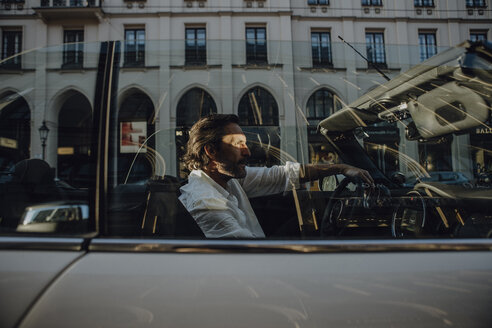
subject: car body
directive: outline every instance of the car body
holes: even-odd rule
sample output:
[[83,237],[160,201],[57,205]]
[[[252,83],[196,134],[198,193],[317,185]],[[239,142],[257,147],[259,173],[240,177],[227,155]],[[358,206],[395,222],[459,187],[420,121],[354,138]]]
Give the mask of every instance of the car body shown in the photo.
[[[320,150],[333,152],[335,160],[367,169],[376,181],[375,187],[342,178],[333,190],[320,190],[321,182],[281,193],[250,199],[267,238],[259,240],[207,239],[178,199],[180,187],[185,183],[180,155],[186,140],[186,126],[171,128],[157,118],[148,101],[125,103],[124,97],[136,79],[152,85],[156,67],[138,71],[123,66],[120,42],[102,42],[93,59],[98,69],[83,75],[94,89],[92,141],[79,147],[44,148],[51,135],[34,150],[19,141],[15,149],[28,149],[46,159],[24,156],[5,169],[13,176],[1,184],[0,293],[4,301],[0,313],[0,325],[6,327],[195,327],[255,326],[266,327],[352,327],[356,326],[397,327],[489,327],[491,320],[492,241],[492,190],[428,181],[424,178],[445,170],[453,162],[471,170],[472,160],[460,146],[477,126],[490,125],[491,43],[465,43],[450,49],[372,89],[318,123],[317,132],[324,142]],[[305,143],[306,126],[287,127],[270,125],[245,128],[249,144],[257,153],[251,162],[257,165],[281,164],[309,150]],[[17,118],[10,114],[19,109],[10,97],[0,120],[6,126]],[[269,97],[259,98],[266,90],[255,86],[245,98],[254,110],[257,97],[272,105]],[[407,186],[401,177],[411,173],[420,182]],[[51,88],[67,88],[65,79],[52,80]],[[278,227],[290,221],[296,224],[278,234]],[[444,143],[446,151],[459,147],[452,157],[441,149]],[[37,139],[38,131],[33,130],[25,140]],[[206,95],[198,92],[199,103],[205,103]],[[66,168],[57,178],[54,167]],[[157,43],[155,49],[165,49],[165,43]],[[20,76],[8,80],[13,86]],[[2,153],[10,157],[13,148]],[[194,94],[183,93],[185,100]]]

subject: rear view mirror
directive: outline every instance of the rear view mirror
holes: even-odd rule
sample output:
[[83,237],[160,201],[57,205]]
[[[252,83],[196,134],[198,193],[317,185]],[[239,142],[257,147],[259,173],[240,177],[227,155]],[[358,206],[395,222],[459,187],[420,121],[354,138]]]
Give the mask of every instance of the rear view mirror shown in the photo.
[[356,127],[358,128],[354,129],[354,134],[356,138],[360,140],[364,139],[369,138],[369,135],[364,130],[362,127]]
[[404,174],[400,172],[394,172],[391,176],[391,181],[399,185],[402,185],[406,182],[406,178]]

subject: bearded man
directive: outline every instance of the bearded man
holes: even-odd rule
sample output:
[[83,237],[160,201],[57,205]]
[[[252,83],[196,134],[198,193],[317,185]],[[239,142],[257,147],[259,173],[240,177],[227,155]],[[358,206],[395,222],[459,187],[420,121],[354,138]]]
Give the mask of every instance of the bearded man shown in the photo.
[[251,154],[246,143],[246,138],[239,124],[239,120],[236,115],[214,114],[201,119],[190,129],[186,155],[184,159],[187,166],[190,171],[187,184],[181,187],[181,195],[179,199],[190,213],[204,233],[207,238],[264,238],[265,235],[251,206],[249,198],[256,197],[283,192],[297,186],[301,183],[319,179],[336,174],[341,174],[353,178],[358,177],[370,185],[374,185],[374,181],[367,171],[349,165],[339,164],[302,165],[298,163],[288,162],[284,166],[260,167],[247,167],[247,161]]

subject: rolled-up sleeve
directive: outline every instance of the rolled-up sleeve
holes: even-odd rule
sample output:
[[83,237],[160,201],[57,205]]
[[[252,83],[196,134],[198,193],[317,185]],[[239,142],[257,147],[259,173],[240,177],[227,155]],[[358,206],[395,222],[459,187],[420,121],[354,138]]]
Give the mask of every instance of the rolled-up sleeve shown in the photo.
[[282,166],[273,166],[269,168],[259,167],[248,167],[246,177],[240,181],[241,184],[248,197],[252,198],[272,194],[278,193],[295,188],[299,188],[299,177],[300,163],[288,162]]
[[240,226],[237,220],[232,212],[225,210],[214,210],[212,211],[204,209],[195,209],[190,212],[199,226],[205,234],[207,238],[257,238],[263,236],[255,236],[251,231]]

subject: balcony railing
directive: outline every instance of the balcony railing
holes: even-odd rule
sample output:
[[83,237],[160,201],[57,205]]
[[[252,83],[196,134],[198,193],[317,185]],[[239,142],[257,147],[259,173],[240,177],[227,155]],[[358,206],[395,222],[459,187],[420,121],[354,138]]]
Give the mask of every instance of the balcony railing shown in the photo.
[[40,7],[33,8],[37,15],[47,22],[57,21],[61,21],[69,19],[85,19],[94,20],[100,22],[102,21],[104,14],[101,5],[102,0],[40,0]]
[[48,7],[58,8],[61,7],[99,7],[100,5],[100,0],[41,0],[41,7],[45,8]]

